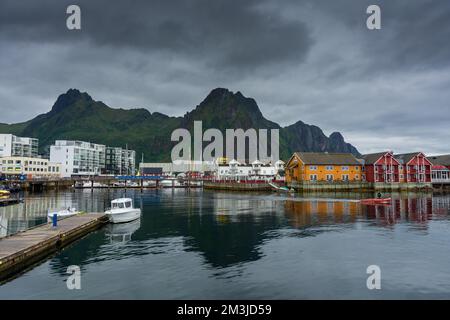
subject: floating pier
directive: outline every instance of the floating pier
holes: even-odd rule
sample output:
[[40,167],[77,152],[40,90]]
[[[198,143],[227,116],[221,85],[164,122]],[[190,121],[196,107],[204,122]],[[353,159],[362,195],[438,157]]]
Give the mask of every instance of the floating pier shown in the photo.
[[96,229],[108,222],[107,216],[102,213],[89,213],[68,218],[58,221],[57,227],[53,227],[50,223],[40,226],[0,239],[0,281],[4,280],[38,262],[50,254]]

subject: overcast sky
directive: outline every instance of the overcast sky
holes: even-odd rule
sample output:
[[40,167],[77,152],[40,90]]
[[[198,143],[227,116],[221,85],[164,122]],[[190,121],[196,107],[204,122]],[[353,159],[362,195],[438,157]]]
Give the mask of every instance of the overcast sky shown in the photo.
[[[49,110],[59,94],[73,87],[87,92],[96,100],[100,100],[112,107],[132,108],[141,107],[171,115],[182,115],[199,104],[214,87],[225,87],[256,99],[265,117],[284,125],[289,125],[299,120],[320,126],[327,135],[338,130],[363,153],[391,149],[397,152],[421,150],[430,154],[450,153],[450,0],[410,0],[383,1],[349,0],[330,1],[310,0],[157,0],[112,1],[102,0],[27,0],[0,0],[0,122],[7,123],[24,121]],[[69,4],[79,4],[82,12],[82,31],[69,31],[66,27],[66,9]],[[371,4],[378,4],[382,11],[382,29],[373,31],[366,28],[366,8]]]

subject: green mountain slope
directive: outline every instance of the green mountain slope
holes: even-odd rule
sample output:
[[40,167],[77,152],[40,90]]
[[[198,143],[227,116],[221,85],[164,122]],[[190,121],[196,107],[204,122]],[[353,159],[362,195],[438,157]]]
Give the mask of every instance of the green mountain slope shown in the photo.
[[239,128],[246,129],[251,128],[280,129],[280,156],[285,160],[295,151],[314,151],[347,152],[358,154],[357,149],[344,141],[341,133],[334,133],[328,138],[319,127],[308,125],[300,121],[284,128],[264,117],[254,99],[244,97],[240,92],[234,93],[224,88],[216,88],[195,109],[181,117],[171,117],[157,112],[151,113],[145,109],[112,109],[102,102],[93,100],[87,93],[82,93],[75,89],[70,89],[64,94],[60,95],[50,111],[24,123],[12,124],[0,124],[0,133],[12,133],[17,135],[35,137],[40,139],[40,153],[44,154],[48,153],[49,146],[57,139],[74,139],[115,146],[127,147],[137,151],[138,160],[140,160],[141,154],[145,153],[145,161],[170,161],[170,152],[174,144],[170,140],[171,132],[177,128],[186,128],[192,131],[194,120],[201,120],[203,124],[203,130],[210,128],[217,128],[221,130],[228,128]]

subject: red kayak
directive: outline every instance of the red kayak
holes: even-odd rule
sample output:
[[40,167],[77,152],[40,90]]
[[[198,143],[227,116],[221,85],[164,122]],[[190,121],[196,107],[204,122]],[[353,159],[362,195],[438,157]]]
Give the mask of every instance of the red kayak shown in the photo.
[[367,205],[382,205],[391,204],[391,198],[368,198],[370,199],[365,199],[361,200],[361,203]]

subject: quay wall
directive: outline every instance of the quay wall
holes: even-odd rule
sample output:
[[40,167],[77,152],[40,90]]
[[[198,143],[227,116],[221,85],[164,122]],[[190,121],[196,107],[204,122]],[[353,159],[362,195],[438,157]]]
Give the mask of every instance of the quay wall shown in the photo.
[[269,191],[272,189],[268,183],[261,183],[239,182],[235,181],[219,182],[205,181],[203,185],[204,189],[220,190],[239,191]]

